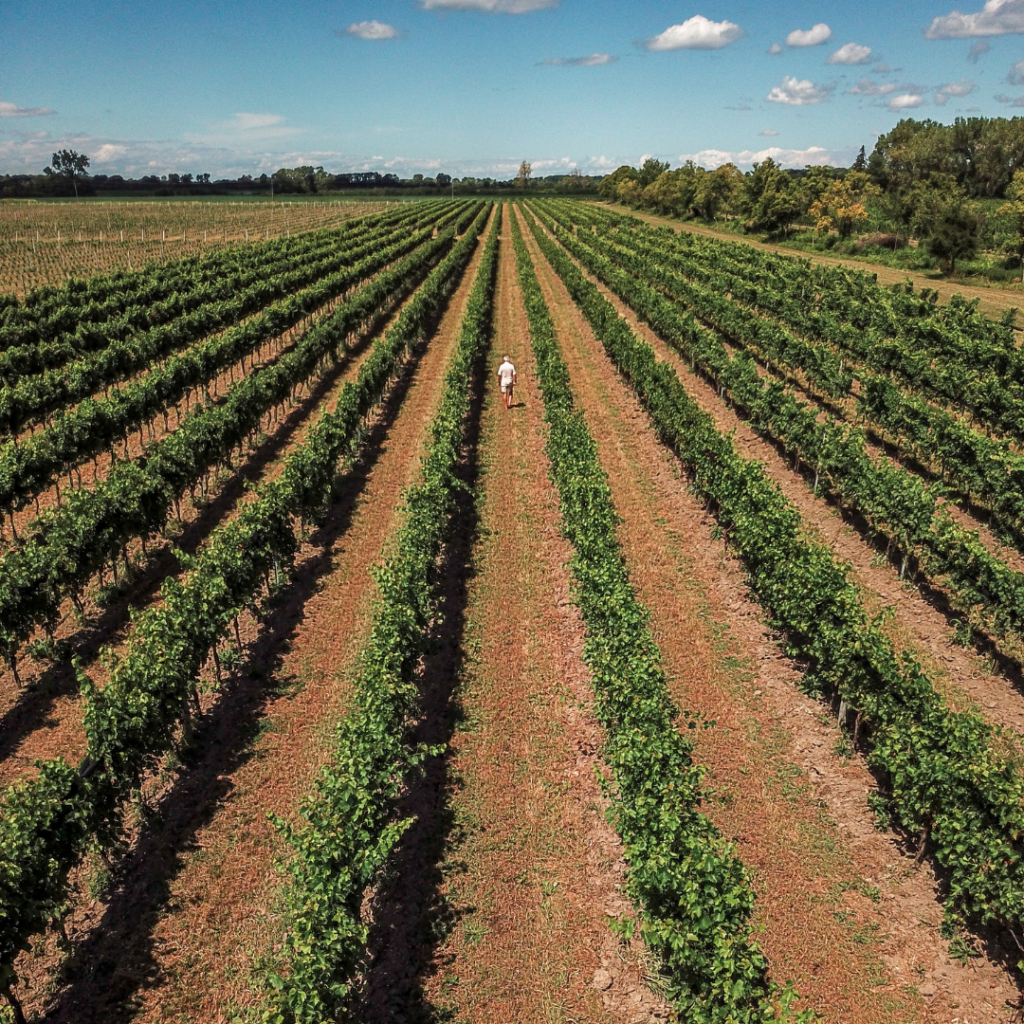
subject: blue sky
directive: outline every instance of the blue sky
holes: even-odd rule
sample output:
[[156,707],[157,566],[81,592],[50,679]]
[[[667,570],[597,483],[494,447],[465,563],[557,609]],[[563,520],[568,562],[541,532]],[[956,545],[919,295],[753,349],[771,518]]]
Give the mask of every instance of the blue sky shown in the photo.
[[152,0],[4,0],[0,37],[0,172],[40,171],[57,147],[70,146],[91,155],[94,173],[259,173],[302,163],[322,164],[331,171],[362,169],[510,176],[523,158],[541,175],[575,167],[594,174],[653,155],[676,164],[690,156],[710,167],[731,158],[743,166],[771,154],[786,164],[845,163],[904,116],[936,118],[1024,114],[1024,0],[931,0],[818,2],[731,0],[618,2],[609,0],[264,0],[171,3]]

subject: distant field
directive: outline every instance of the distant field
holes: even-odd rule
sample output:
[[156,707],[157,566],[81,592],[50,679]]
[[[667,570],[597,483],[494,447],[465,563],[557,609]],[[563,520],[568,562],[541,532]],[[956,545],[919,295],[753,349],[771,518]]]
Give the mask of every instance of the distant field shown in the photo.
[[235,200],[152,200],[24,202],[10,201],[0,202],[0,293],[14,293],[21,296],[36,286],[61,284],[69,278],[122,269],[138,269],[151,262],[173,260],[228,244],[265,239],[334,225],[387,207],[387,201],[347,200],[305,201]]

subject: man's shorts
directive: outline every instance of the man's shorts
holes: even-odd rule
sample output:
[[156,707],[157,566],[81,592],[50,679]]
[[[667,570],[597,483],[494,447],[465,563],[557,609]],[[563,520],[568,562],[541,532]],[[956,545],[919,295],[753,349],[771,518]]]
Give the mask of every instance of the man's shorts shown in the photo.
[[500,385],[501,393],[504,394],[508,392],[513,388],[514,384]]

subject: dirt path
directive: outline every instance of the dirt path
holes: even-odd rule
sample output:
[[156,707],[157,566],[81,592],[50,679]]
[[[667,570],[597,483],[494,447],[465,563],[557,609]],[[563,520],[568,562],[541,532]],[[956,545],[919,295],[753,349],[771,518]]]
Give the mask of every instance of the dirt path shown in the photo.
[[980,310],[993,319],[998,319],[1007,308],[1024,308],[1024,292],[1018,289],[971,285],[932,278],[915,272],[893,268],[870,262],[825,256],[716,230],[706,226],[641,212],[617,204],[607,208],[622,214],[635,217],[653,225],[669,227],[678,232],[688,232],[793,257],[828,266],[839,266],[876,275],[879,285],[902,283],[909,279],[913,281],[915,289],[929,288],[937,292],[941,301],[946,302],[957,293],[968,299],[978,299]]
[[994,1024],[1005,1020],[1004,999],[1016,997],[1008,978],[990,962],[975,960],[967,970],[950,961],[938,931],[941,920],[934,879],[927,868],[916,870],[891,837],[876,831],[865,801],[874,784],[860,759],[848,757],[821,705],[799,693],[797,672],[769,633],[746,588],[741,568],[714,534],[714,521],[686,490],[678,461],[656,441],[648,420],[617,375],[562,286],[528,237],[581,407],[596,438],[623,524],[619,531],[634,583],[648,608],[676,700],[718,722],[716,728],[697,733],[697,758],[710,767],[709,782],[715,792],[705,809],[726,835],[736,838],[739,854],[751,871],[758,896],[755,914],[776,980],[792,979],[807,1002],[835,1022],[963,1019]]
[[621,916],[631,908],[618,891],[623,869],[620,844],[602,814],[604,804],[594,773],[601,738],[589,710],[589,679],[581,660],[582,627],[568,597],[568,547],[558,532],[557,497],[547,475],[542,401],[537,387],[507,223],[500,261],[494,360],[507,351],[519,370],[518,405],[506,413],[488,367],[482,429],[483,492],[479,536],[468,598],[464,650],[469,653],[459,690],[460,719],[453,738],[447,798],[448,840],[438,874],[440,919],[449,921],[436,949],[421,949],[416,979],[376,978],[359,1019],[371,1022],[422,1018],[471,1022],[564,1020],[615,1021],[662,1019],[668,1008],[643,985],[636,949],[622,948],[607,925],[606,915]]
[[404,387],[398,386],[365,448],[366,457],[346,478],[342,497],[299,555],[295,584],[258,633],[251,621],[243,633],[246,663],[208,715],[198,746],[197,762],[178,772],[156,808],[161,824],[132,850],[110,905],[91,909],[76,926],[82,945],[45,1019],[80,1024],[126,1018],[139,1021],[226,1020],[260,995],[252,978],[278,947],[284,931],[277,899],[283,881],[276,865],[288,850],[265,814],[271,811],[295,822],[299,803],[329,753],[334,724],[344,712],[349,693],[348,678],[369,624],[375,588],[370,572],[397,526],[401,493],[418,479],[426,429],[440,402],[443,381],[482,252],[482,242],[440,325]]

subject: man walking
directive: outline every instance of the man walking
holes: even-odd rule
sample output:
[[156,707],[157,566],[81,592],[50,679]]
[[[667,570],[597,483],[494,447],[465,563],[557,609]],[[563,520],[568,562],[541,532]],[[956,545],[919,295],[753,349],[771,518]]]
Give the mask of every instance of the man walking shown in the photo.
[[506,354],[498,370],[498,376],[500,387],[506,410],[510,409],[513,403],[514,387],[517,382],[515,367],[510,361]]

